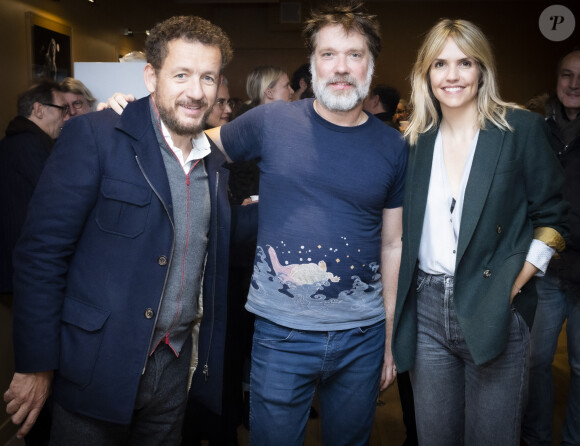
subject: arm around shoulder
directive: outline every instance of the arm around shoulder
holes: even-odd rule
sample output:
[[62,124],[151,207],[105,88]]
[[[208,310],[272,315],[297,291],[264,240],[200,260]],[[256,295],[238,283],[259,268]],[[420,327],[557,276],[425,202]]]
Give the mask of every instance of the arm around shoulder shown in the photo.
[[205,131],[206,135],[210,138],[219,149],[225,157],[228,162],[231,163],[233,162],[227,154],[223,145],[221,138],[221,125],[220,127],[216,127]]

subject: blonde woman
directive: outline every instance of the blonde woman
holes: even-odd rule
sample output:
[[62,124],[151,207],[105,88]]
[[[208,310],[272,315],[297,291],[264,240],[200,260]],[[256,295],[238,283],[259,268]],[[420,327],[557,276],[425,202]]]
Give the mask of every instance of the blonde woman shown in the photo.
[[290,81],[286,72],[282,68],[271,66],[258,66],[251,71],[247,78],[246,87],[246,91],[253,107],[255,106],[279,100],[290,102],[294,91],[290,85]]
[[419,445],[519,445],[520,422],[528,368],[529,334],[537,299],[533,276],[543,274],[554,251],[563,249],[564,215],[566,208],[560,194],[562,174],[549,145],[547,128],[540,115],[521,110],[499,98],[491,46],[479,28],[467,21],[446,19],[439,22],[429,31],[420,49],[411,75],[413,112],[405,134],[411,146],[403,218],[403,247],[393,334],[393,352],[398,371],[410,370],[414,393]]

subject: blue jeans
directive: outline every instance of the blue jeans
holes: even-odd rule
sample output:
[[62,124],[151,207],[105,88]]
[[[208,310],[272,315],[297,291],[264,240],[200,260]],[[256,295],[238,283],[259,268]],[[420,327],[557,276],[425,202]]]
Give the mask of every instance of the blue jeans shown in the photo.
[[417,306],[418,336],[416,362],[410,372],[414,396],[417,428],[419,444],[423,446],[509,446],[518,446],[524,395],[526,391],[529,356],[529,330],[519,313],[512,308],[512,321],[505,350],[497,357],[484,365],[476,365],[471,357],[455,312],[453,290],[454,278],[450,276],[426,274],[420,271],[417,286]]
[[280,326],[258,317],[255,323],[250,382],[250,444],[254,446],[303,446],[308,416],[316,386],[318,390],[323,444],[335,446],[352,446],[368,444],[374,419],[385,346],[385,321],[370,326],[340,331],[303,331]]
[[565,421],[562,430],[562,445],[580,445],[580,297],[565,289],[559,278],[549,273],[535,282],[539,297],[538,306],[531,334],[530,386],[527,407],[525,413],[522,432],[523,439],[531,446],[551,445],[552,441],[554,394],[552,371],[552,364],[557,346],[558,338],[564,322],[567,318],[567,336],[568,358],[571,372]]

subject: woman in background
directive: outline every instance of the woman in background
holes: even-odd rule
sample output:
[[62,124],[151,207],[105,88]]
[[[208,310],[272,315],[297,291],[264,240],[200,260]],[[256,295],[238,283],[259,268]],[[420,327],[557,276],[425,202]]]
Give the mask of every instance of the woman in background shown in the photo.
[[262,65],[254,68],[248,75],[246,81],[246,92],[250,101],[242,105],[236,116],[238,116],[259,105],[265,104],[279,100],[291,102],[294,91],[290,85],[290,81],[288,75],[282,68],[266,65]]
[[246,90],[252,106],[255,106],[279,100],[290,102],[294,91],[290,85],[290,81],[288,75],[283,69],[273,66],[258,66],[251,71],[247,78],[246,86]]
[[564,215],[566,208],[560,194],[562,174],[549,145],[547,128],[540,115],[519,109],[499,98],[493,57],[489,43],[479,28],[467,21],[446,19],[439,22],[428,33],[420,49],[412,73],[412,116],[405,134],[411,146],[403,218],[403,247],[393,333],[393,353],[399,371],[410,370],[414,394],[418,436],[420,445],[518,446],[522,406],[526,390],[529,350],[529,332],[537,299],[533,276],[544,272],[554,251],[563,249]]

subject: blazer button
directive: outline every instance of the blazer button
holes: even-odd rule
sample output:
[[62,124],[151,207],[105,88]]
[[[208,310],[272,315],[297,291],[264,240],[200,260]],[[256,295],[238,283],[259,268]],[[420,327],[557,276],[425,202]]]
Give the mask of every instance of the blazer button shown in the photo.
[[151,319],[153,318],[155,313],[154,312],[151,308],[147,308],[144,314],[147,319]]
[[167,256],[163,255],[158,258],[158,264],[161,266],[166,266],[168,262]]
[[502,230],[502,226],[500,225],[499,224],[496,228],[496,230],[497,234],[501,234]]
[[488,278],[491,277],[491,271],[489,269],[485,269],[487,270],[484,270],[483,274],[484,278]]

